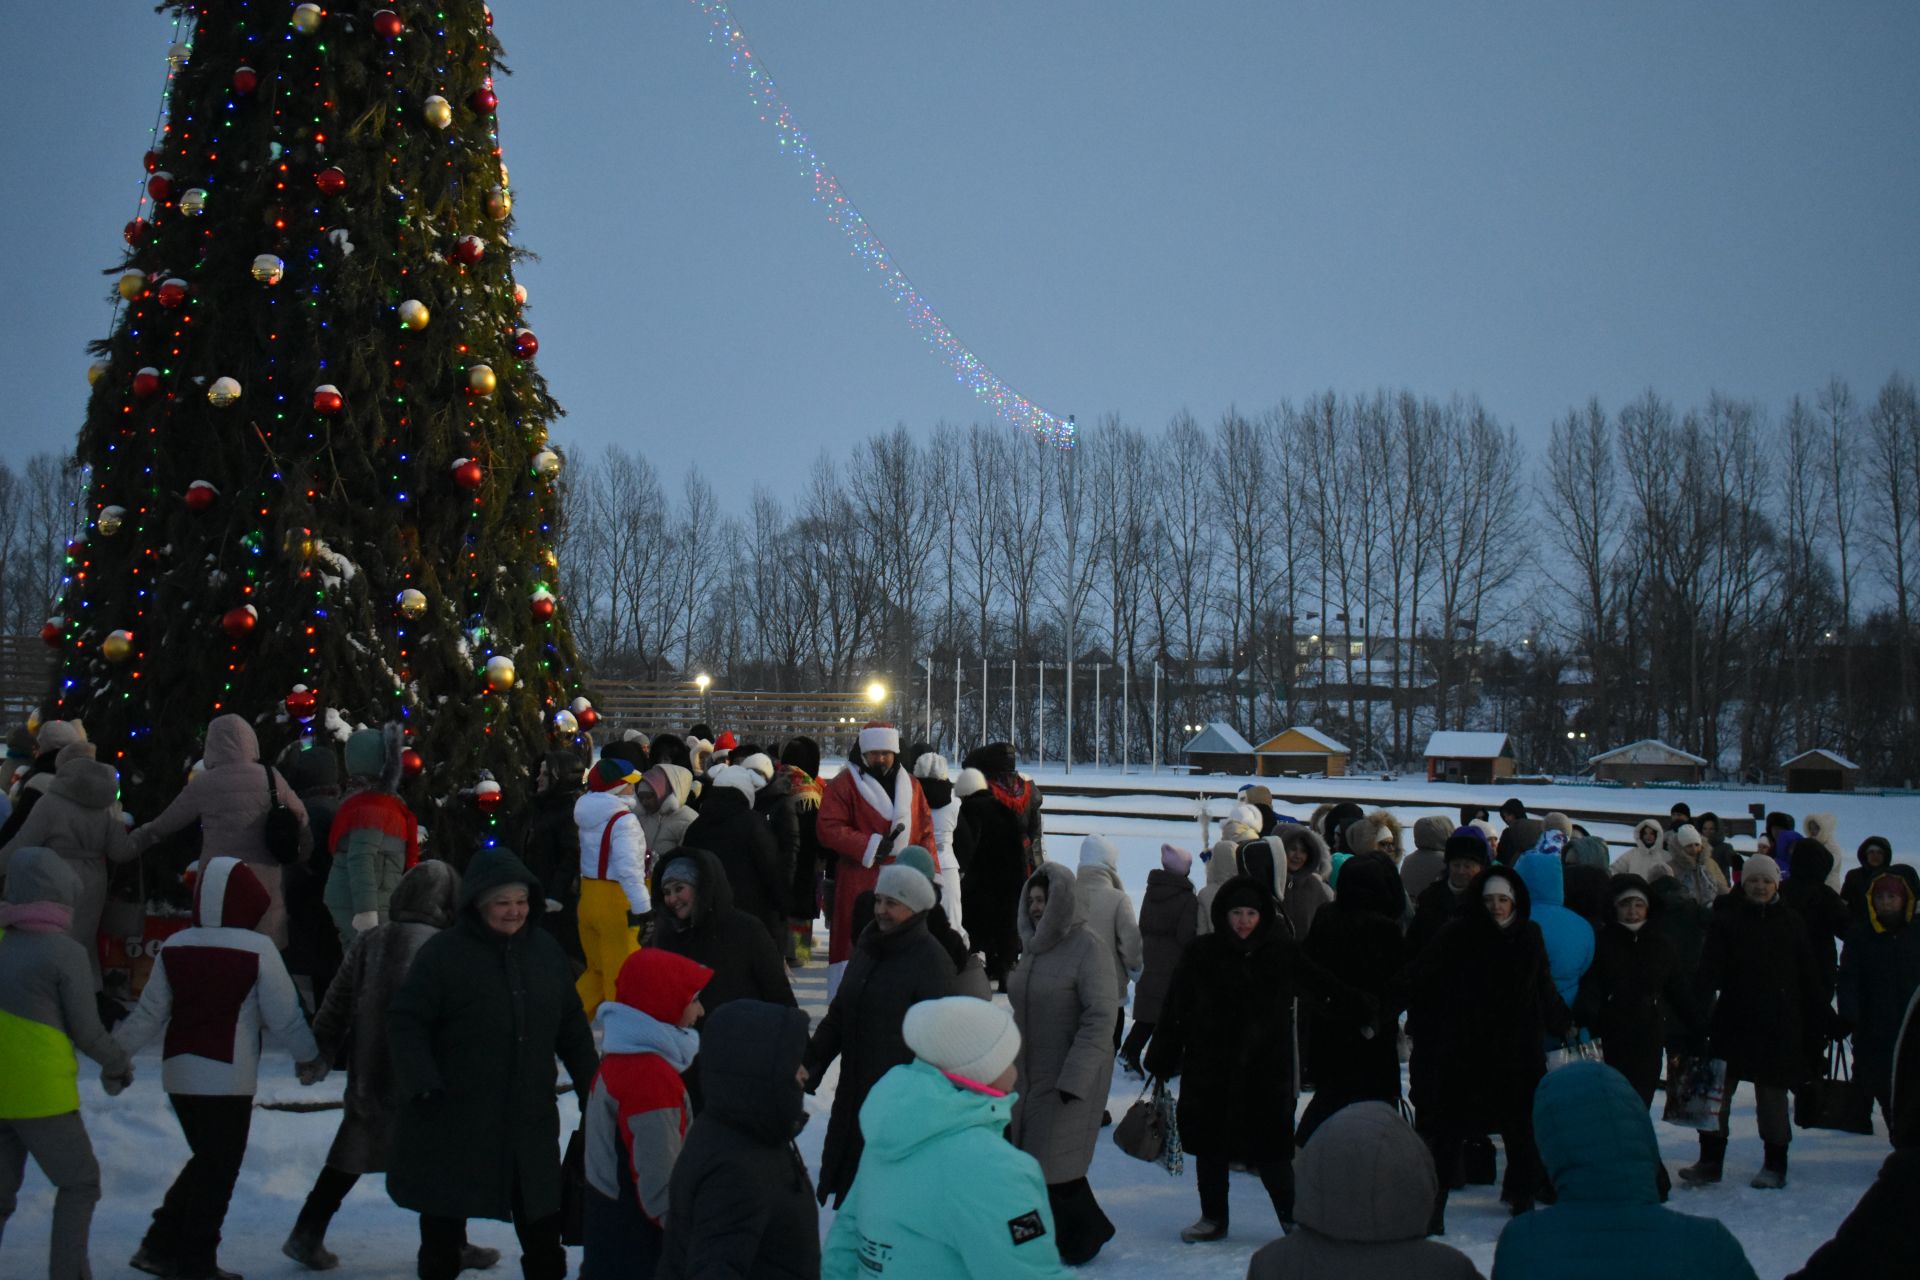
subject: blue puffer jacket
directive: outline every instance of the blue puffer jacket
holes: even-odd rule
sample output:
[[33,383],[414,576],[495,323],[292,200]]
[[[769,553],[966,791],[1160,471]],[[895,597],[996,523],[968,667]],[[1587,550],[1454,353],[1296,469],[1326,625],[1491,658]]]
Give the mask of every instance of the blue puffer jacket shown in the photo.
[[1654,1176],[1660,1153],[1646,1106],[1618,1070],[1600,1063],[1578,1062],[1546,1075],[1535,1092],[1533,1114],[1537,1147],[1558,1194],[1557,1204],[1514,1218],[1502,1232],[1495,1251],[1492,1280],[1613,1280],[1630,1274],[1636,1280],[1756,1280],[1738,1241],[1721,1223],[1676,1212],[1660,1205]]
[[[1531,899],[1531,917],[1542,933],[1554,983],[1563,1001],[1571,1008],[1577,996],[1580,980],[1592,963],[1597,940],[1594,929],[1584,918],[1564,906],[1564,867],[1559,851],[1538,847],[1516,860],[1515,871],[1526,883]],[[1548,832],[1547,837],[1563,839],[1558,832]]]

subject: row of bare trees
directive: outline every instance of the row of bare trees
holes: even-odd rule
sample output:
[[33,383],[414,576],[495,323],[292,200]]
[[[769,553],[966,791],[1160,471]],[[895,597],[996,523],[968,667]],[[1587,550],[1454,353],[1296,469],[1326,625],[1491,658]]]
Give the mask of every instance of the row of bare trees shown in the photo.
[[8,635],[36,635],[55,607],[64,570],[65,545],[81,528],[76,498],[81,488],[67,460],[50,452],[31,455],[18,469],[0,460],[0,623]]

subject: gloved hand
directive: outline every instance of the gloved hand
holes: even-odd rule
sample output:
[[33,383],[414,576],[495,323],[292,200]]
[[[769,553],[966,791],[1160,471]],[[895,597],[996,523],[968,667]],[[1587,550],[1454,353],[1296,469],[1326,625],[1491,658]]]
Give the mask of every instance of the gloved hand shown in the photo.
[[378,926],[379,920],[378,911],[365,911],[356,913],[351,917],[350,924],[355,933],[364,933]]
[[319,1056],[309,1061],[296,1064],[297,1077],[302,1086],[312,1086],[324,1080],[330,1072],[330,1065],[324,1056]]
[[872,867],[879,858],[890,856],[893,846],[906,829],[905,824],[897,823],[887,834],[881,837],[873,851],[863,858],[863,867]]
[[130,1062],[122,1074],[114,1075],[103,1069],[100,1077],[103,1088],[109,1096],[119,1096],[134,1080],[134,1068]]

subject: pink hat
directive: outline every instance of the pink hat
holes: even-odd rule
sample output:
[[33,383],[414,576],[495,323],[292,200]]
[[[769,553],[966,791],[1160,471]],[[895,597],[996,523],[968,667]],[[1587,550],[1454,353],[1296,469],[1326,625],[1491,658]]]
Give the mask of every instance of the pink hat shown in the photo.
[[1166,843],[1161,846],[1161,864],[1163,868],[1184,878],[1190,874],[1193,858],[1190,852],[1176,845]]

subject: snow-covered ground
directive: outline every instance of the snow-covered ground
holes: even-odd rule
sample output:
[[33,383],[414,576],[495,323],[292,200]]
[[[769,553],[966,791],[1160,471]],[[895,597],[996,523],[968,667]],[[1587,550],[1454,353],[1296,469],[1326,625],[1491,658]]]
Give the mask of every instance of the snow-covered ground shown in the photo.
[[[1849,1211],[1890,1150],[1881,1126],[1873,1138],[1797,1129],[1787,1193],[1754,1192],[1744,1184],[1761,1160],[1749,1089],[1736,1097],[1726,1183],[1707,1191],[1675,1191],[1673,1208],[1723,1220],[1741,1241],[1761,1278],[1779,1277],[1797,1268]],[[1696,811],[1741,812],[1755,800],[1793,813],[1834,812],[1849,865],[1852,846],[1869,833],[1887,834],[1905,862],[1914,860],[1907,834],[1920,824],[1920,800],[1909,798],[1616,790],[1574,787],[1470,787],[1378,778],[1303,782],[1268,780],[1279,807],[1305,813],[1321,800],[1357,796],[1389,798],[1404,823],[1429,813],[1452,815],[1469,800],[1493,808],[1508,794],[1520,794],[1535,811],[1560,806],[1618,814],[1617,828],[1594,832],[1622,840],[1637,816],[1664,815],[1675,798],[1686,798]],[[1247,1255],[1278,1231],[1257,1178],[1235,1175],[1233,1237],[1223,1245],[1183,1246],[1177,1233],[1198,1215],[1191,1171],[1179,1179],[1130,1159],[1103,1140],[1089,1178],[1120,1234],[1084,1272],[1116,1278],[1243,1275]],[[88,1071],[82,1074],[83,1109],[103,1168],[104,1193],[92,1233],[95,1270],[101,1279],[137,1275],[125,1266],[165,1188],[185,1158],[185,1145],[160,1089],[157,1047],[137,1058],[138,1082],[118,1098],[106,1098]],[[338,1111],[287,1112],[264,1105],[256,1109],[251,1142],[228,1222],[221,1263],[254,1279],[306,1274],[278,1251],[333,1137]],[[1048,823],[1050,857],[1072,862],[1081,836],[1095,829],[1115,839],[1125,881],[1138,901],[1163,840],[1198,848],[1195,784],[1218,790],[1231,779],[1121,774],[1080,768],[1069,779],[1058,769],[1037,770],[1040,785],[1122,784],[1136,793],[1095,800],[1061,797],[1060,808],[1099,812],[1055,814]],[[354,1189],[328,1237],[346,1276],[396,1280],[414,1275],[415,1220],[388,1202],[380,1177],[369,1177]],[[0,1252],[0,1277],[42,1273],[53,1192],[32,1167]],[[1479,1187],[1452,1197],[1446,1238],[1489,1273],[1495,1241],[1507,1217],[1492,1188]],[[337,1101],[345,1084],[338,1073],[312,1090],[299,1087],[284,1053],[269,1049],[260,1097],[262,1103]],[[809,1103],[814,1115],[799,1143],[815,1169],[838,1069]],[[508,1224],[475,1221],[470,1238],[502,1249],[499,1276],[517,1275],[516,1247]],[[1656,1125],[1669,1169],[1691,1161],[1697,1149],[1692,1131]],[[800,999],[817,1017],[824,1002],[824,974],[817,965],[798,977]],[[1117,1117],[1132,1100],[1139,1084],[1117,1076],[1109,1106]],[[563,1122],[570,1129],[576,1114],[570,1094],[562,1099]],[[1130,813],[1195,813],[1175,820],[1126,816]],[[939,1188],[928,1188],[930,1213],[937,1211]],[[1207,806],[1218,816],[1228,805],[1218,799]]]

